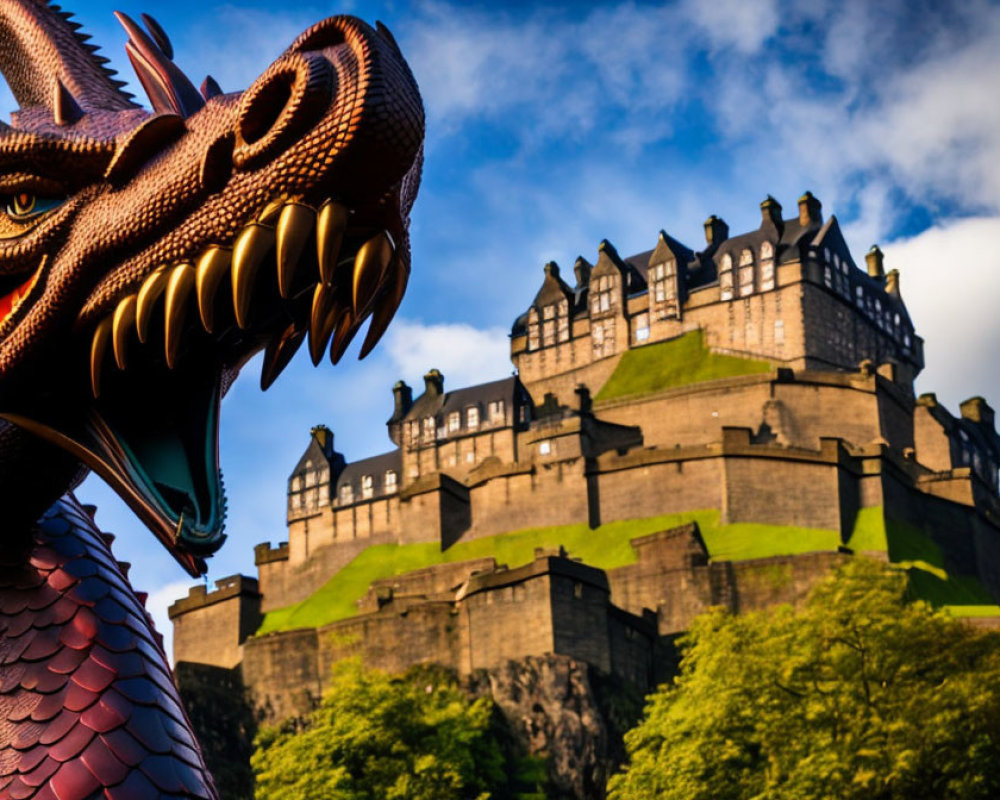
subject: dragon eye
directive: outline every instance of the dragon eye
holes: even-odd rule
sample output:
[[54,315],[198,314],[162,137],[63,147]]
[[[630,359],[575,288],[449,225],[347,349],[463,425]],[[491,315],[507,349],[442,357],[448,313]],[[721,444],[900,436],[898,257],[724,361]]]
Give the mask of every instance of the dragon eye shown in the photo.
[[62,202],[62,198],[50,197],[44,197],[28,192],[19,192],[5,197],[4,213],[14,221],[22,222],[30,220],[55,208]]

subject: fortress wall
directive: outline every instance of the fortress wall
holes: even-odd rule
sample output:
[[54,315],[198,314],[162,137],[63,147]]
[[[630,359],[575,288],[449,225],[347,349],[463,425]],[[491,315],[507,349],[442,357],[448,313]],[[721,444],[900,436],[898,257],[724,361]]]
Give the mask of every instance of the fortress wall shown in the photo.
[[814,552],[792,556],[783,556],[732,563],[732,574],[734,587],[735,609],[739,613],[770,608],[779,604],[787,603],[797,607],[802,604],[812,587],[850,556],[835,552]]
[[914,404],[912,397],[904,399],[901,392],[894,387],[877,392],[878,412],[881,431],[881,435],[895,451],[900,453],[906,448],[911,448],[915,446],[914,425]]
[[646,447],[657,446],[666,447],[698,445],[719,440],[722,424],[742,426],[757,430],[764,419],[764,408],[770,397],[770,376],[764,375],[755,378],[713,382],[699,387],[686,387],[646,397],[632,398],[624,402],[594,404],[600,420],[623,425],[638,426],[642,429],[643,443]]
[[[697,509],[720,509],[722,505],[722,489],[721,458],[697,458],[644,464],[640,459],[601,459],[599,463],[602,470],[597,476],[601,521],[636,519]],[[624,466],[617,469],[608,469],[611,464]]]
[[497,667],[509,660],[522,658],[526,655],[539,655],[553,652],[554,644],[552,605],[550,597],[550,576],[546,574],[524,581],[473,594],[463,599],[461,610],[467,625],[469,658],[467,670]]
[[332,524],[312,537],[309,549],[317,549],[334,543],[392,535],[398,531],[399,502],[398,496],[392,495],[358,502],[346,507],[338,507],[333,509],[331,517]]
[[298,565],[307,560],[310,551],[309,540],[314,530],[319,530],[332,524],[331,517],[332,513],[331,508],[327,507],[310,516],[302,516],[289,523],[288,530],[288,540],[289,548],[288,557],[291,564]]
[[924,405],[918,405],[914,412],[914,435],[917,461],[935,471],[941,471],[950,469],[952,465],[952,447],[950,439],[939,421],[933,417],[928,407]]
[[523,472],[513,475],[500,476],[470,488],[469,493],[472,510],[472,528],[461,538],[470,539],[526,528],[584,523],[588,522],[586,484],[583,472],[583,458],[536,466],[536,473]]
[[316,707],[322,696],[322,690],[327,681],[328,673],[320,671],[318,661],[318,633],[316,629],[300,629],[248,639],[245,646],[242,672],[244,683],[250,693],[252,704],[265,721],[273,723],[287,718],[303,716]]
[[411,666],[420,663],[439,663],[460,671],[463,665],[461,620],[452,603],[446,601],[414,604],[391,603],[377,612],[333,623],[318,629],[317,642],[318,646],[317,661],[320,674],[326,681],[335,662],[348,657],[359,656],[364,666],[392,672],[403,672]]
[[205,664],[231,669],[239,664],[242,658],[242,645],[245,639],[253,634],[261,623],[261,597],[258,591],[258,583],[254,579],[236,575],[216,581],[217,590],[208,593],[203,586],[194,586],[187,597],[177,601],[169,607],[169,615],[174,628],[173,653],[176,662],[183,661]]
[[641,619],[610,605],[607,610],[609,653],[612,673],[623,677],[644,692],[652,689],[654,685],[654,673],[653,656],[656,644],[656,629],[655,622]]
[[611,668],[609,633],[609,593],[607,587],[596,586],[585,580],[574,580],[571,576],[550,574],[551,608],[553,632],[553,651],[586,661],[609,673]]
[[780,459],[727,457],[724,462],[725,482],[722,516],[723,523],[747,522],[829,529],[841,531],[839,483],[839,468],[834,464],[787,461]]
[[[519,377],[537,405],[543,402],[544,395],[548,392],[555,394],[560,404],[575,407],[577,402],[575,391],[578,384],[584,383],[595,396],[599,390],[608,380],[620,361],[623,350],[614,355],[591,362],[589,356],[582,367],[574,367],[568,371],[553,375],[545,368],[533,366],[546,357],[547,348],[537,351],[516,356],[515,363],[519,371]],[[572,341],[575,347],[589,350],[592,346],[589,337]],[[532,364],[527,372],[521,364],[526,362]]]
[[409,597],[430,597],[457,592],[469,577],[478,573],[491,572],[497,569],[496,559],[491,557],[458,562],[443,563],[405,573],[400,575],[374,581],[360,604],[362,611],[366,612],[378,610],[380,602],[390,599],[398,600]]
[[880,426],[879,402],[874,392],[874,379],[855,374],[848,386],[835,385],[798,380],[793,382],[776,382],[773,386],[773,402],[770,410],[775,422],[769,421],[770,425],[780,424],[783,436],[777,441],[793,446],[816,449],[820,446],[820,438],[834,436],[856,445],[867,444],[883,436]]

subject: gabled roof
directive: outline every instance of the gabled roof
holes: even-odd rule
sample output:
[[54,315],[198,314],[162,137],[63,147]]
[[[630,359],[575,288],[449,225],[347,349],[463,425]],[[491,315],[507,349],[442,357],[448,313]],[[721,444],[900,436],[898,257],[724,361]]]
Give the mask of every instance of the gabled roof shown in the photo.
[[407,414],[405,419],[418,419],[452,411],[459,411],[471,405],[482,407],[491,401],[504,400],[511,404],[517,394],[525,394],[516,375],[506,378],[439,394],[425,391],[415,402]]
[[401,481],[401,453],[398,448],[389,452],[366,458],[347,464],[341,472],[336,481],[336,492],[338,497],[341,487],[348,485],[352,486],[354,497],[359,499],[361,491],[361,482],[364,475],[372,475],[374,495],[377,496],[384,493],[385,473],[390,470],[396,473],[398,486]]

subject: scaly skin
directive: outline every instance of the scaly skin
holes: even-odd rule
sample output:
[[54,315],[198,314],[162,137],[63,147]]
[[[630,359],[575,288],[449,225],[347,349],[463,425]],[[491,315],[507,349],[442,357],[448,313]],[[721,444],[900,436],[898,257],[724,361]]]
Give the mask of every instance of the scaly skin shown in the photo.
[[419,182],[424,115],[415,83],[389,31],[348,17],[334,17],[309,28],[243,93],[223,95],[209,78],[198,92],[171,60],[171,45],[155,22],[144,17],[148,33],[122,14],[128,53],[153,106],[153,114],[132,103],[65,14],[43,0],[6,0],[0,4],[0,67],[21,109],[0,132],[0,499],[6,512],[0,547],[0,797],[215,797],[172,683],[158,640],[92,520],[70,496],[57,502],[90,467],[107,479],[191,575],[204,572],[204,559],[222,543],[225,502],[217,461],[218,400],[250,355],[265,348],[262,387],[270,385],[306,338],[314,363],[328,351],[335,364],[363,323],[371,319],[362,352],[367,353],[385,330],[402,296],[409,272],[408,216]]

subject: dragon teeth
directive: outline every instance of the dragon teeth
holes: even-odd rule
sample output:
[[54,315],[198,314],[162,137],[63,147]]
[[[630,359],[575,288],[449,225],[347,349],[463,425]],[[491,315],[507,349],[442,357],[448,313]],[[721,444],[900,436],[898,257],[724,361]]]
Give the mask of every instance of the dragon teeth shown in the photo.
[[353,339],[359,327],[354,315],[351,311],[345,311],[339,318],[333,337],[330,350],[330,359],[335,366],[340,360]]
[[321,207],[318,213],[316,223],[317,250],[320,278],[323,283],[332,283],[335,271],[347,226],[349,212],[346,206],[333,200],[327,200]]
[[155,304],[166,288],[168,277],[167,266],[161,266],[148,276],[145,280],[137,295],[137,303],[135,320],[139,341],[144,344],[148,336],[149,326]]
[[327,283],[320,283],[315,286],[311,309],[309,327],[309,350],[314,366],[321,360],[337,320],[334,310],[336,305],[334,288]]
[[277,221],[276,232],[276,254],[278,287],[280,296],[286,300],[290,295],[292,287],[303,253],[316,222],[316,212],[309,206],[292,201],[283,207]]
[[382,231],[364,243],[359,249],[355,258],[352,285],[352,298],[355,317],[360,319],[364,316],[382,283],[384,277],[393,258],[394,250],[392,240],[386,232]]
[[275,233],[273,228],[257,223],[250,223],[240,233],[233,248],[232,273],[233,303],[237,326],[244,330],[249,326],[250,306],[254,285],[260,266],[268,252],[275,244]]
[[183,331],[189,300],[195,288],[196,276],[194,267],[189,264],[180,264],[171,272],[166,291],[165,314],[165,357],[168,368],[173,369],[175,365]]
[[232,258],[232,251],[227,248],[214,246],[207,249],[197,263],[195,285],[200,318],[205,331],[212,334],[215,324],[215,309],[216,299],[221,283],[230,269]]
[[273,383],[292,359],[304,340],[307,331],[292,322],[281,335],[271,340],[266,348],[260,381],[261,389],[266,391]]
[[90,376],[92,393],[95,399],[100,396],[101,382],[101,372],[108,347],[111,342],[112,322],[111,318],[106,318],[98,324],[93,336],[90,353]]
[[125,370],[127,365],[127,348],[130,334],[135,324],[137,301],[136,295],[130,295],[119,302],[112,317],[112,340],[115,362],[120,370]]
[[359,358],[365,358],[379,341],[395,315],[404,295],[409,275],[409,269],[401,264],[396,260],[395,272],[390,278],[388,284],[380,296],[372,316],[372,320],[361,348]]

